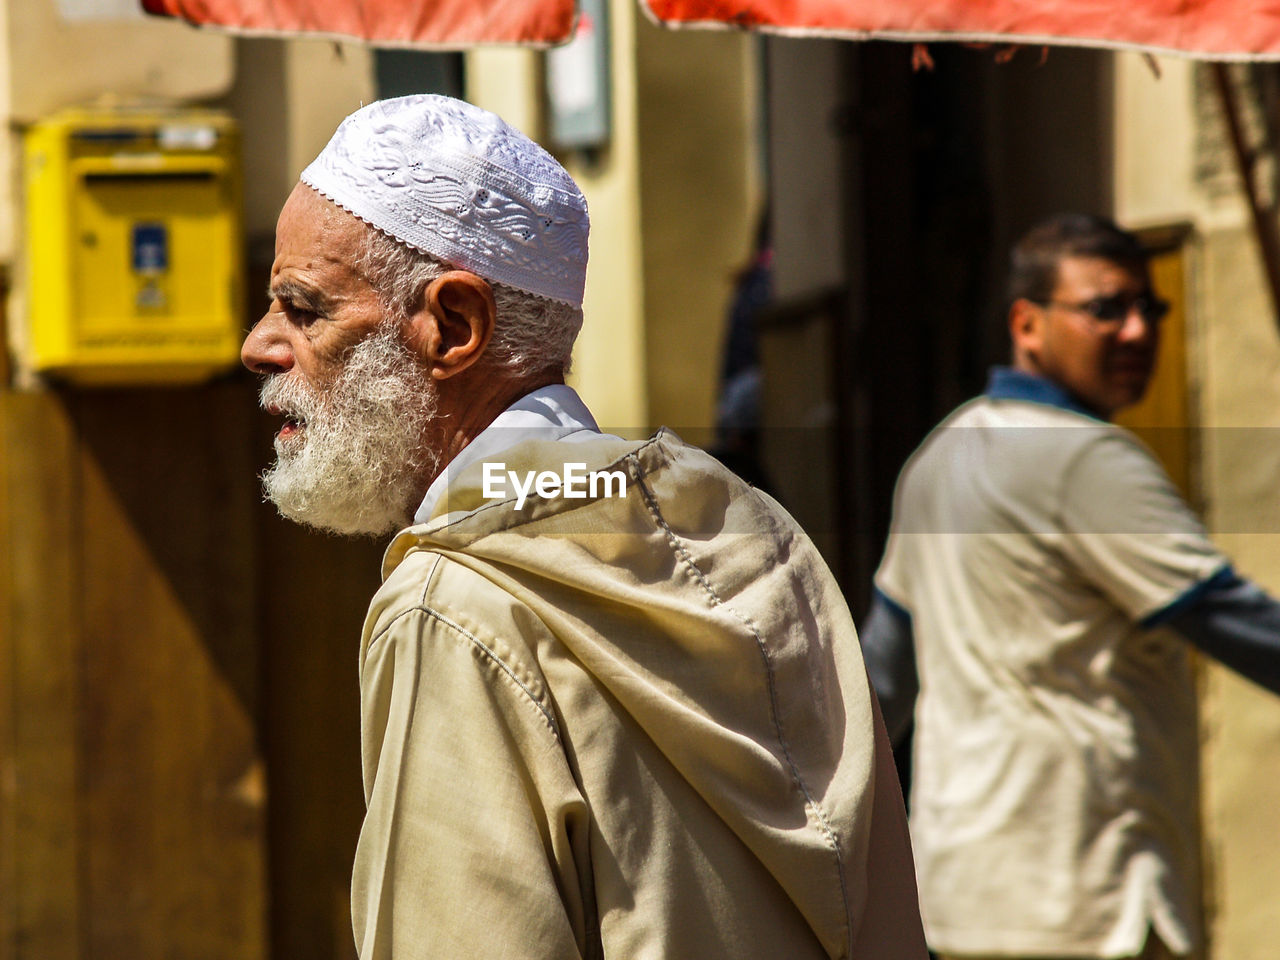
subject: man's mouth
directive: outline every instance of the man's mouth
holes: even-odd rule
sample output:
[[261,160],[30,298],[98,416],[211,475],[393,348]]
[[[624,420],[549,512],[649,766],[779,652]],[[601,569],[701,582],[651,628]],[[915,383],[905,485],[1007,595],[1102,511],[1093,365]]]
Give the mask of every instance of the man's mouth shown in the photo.
[[1154,354],[1145,352],[1141,353],[1134,352],[1111,356],[1109,365],[1112,372],[1121,376],[1143,376],[1150,375],[1154,367]]
[[1130,379],[1147,378],[1152,374],[1153,366],[1150,362],[1136,361],[1113,364],[1112,373],[1122,379]]
[[277,433],[277,437],[281,439],[287,439],[298,434],[305,429],[306,423],[305,419],[297,414],[274,405],[269,405],[266,412],[273,416],[281,416],[285,421]]

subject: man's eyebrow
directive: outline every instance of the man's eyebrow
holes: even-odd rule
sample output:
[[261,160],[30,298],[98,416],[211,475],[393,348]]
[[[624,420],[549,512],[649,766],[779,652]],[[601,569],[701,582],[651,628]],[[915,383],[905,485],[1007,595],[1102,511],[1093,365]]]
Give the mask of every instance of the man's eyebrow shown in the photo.
[[267,294],[269,299],[278,299],[282,302],[305,311],[321,314],[326,313],[331,304],[329,298],[318,290],[289,279],[272,281],[268,287]]

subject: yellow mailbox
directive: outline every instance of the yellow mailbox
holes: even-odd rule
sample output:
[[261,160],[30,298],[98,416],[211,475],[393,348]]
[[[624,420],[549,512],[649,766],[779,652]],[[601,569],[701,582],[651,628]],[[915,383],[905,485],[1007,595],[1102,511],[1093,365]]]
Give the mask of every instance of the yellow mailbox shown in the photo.
[[229,116],[210,111],[75,110],[58,114],[32,126],[25,139],[26,324],[17,349],[26,367],[84,383],[104,384],[185,382],[206,378],[237,363],[242,325],[242,264],[237,130]]

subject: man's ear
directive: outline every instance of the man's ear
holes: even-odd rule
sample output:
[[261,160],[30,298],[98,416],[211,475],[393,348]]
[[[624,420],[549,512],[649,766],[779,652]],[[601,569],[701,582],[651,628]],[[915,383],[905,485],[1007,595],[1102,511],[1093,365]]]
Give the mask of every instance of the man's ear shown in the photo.
[[442,380],[447,379],[467,369],[481,357],[491,339],[496,319],[496,308],[491,286],[485,279],[469,271],[452,270],[430,282],[423,291],[421,301],[408,320],[408,343],[427,364],[433,379]]
[[1033,356],[1038,355],[1043,340],[1045,319],[1045,314],[1042,307],[1023,297],[1014,301],[1010,308],[1008,318],[1009,329],[1014,355]]

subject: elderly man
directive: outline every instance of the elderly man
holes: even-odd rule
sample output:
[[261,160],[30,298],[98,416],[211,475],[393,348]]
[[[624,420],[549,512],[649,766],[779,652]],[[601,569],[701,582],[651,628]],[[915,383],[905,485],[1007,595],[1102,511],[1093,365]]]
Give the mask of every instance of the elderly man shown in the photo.
[[302,178],[280,213],[268,311],[245,339],[243,361],[264,377],[262,404],[285,419],[264,487],[285,516],[346,534],[394,534],[364,629],[360,670],[366,815],[356,855],[352,895],[355,936],[363,960],[462,957],[923,957],[923,943],[901,797],[844,602],[810,542],[777,506],[665,430],[641,443],[602,434],[564,376],[581,319],[588,225],[585,199],[553,158],[493,115],[449,98],[419,96],[375,103],[350,116]]
[[892,736],[902,737],[915,707],[912,825],[929,947],[953,957],[1160,957],[1194,954],[1200,946],[1195,700],[1186,639],[1273,690],[1280,689],[1280,607],[1233,572],[1148,451],[1108,417],[1141,398],[1154,368],[1160,321],[1168,309],[1150,287],[1146,255],[1134,236],[1099,218],[1066,214],[1039,225],[1015,246],[1010,284],[1013,367],[994,370],[986,394],[954,412],[916,451],[899,478],[890,537],[876,581],[877,599],[862,635],[867,661]]

